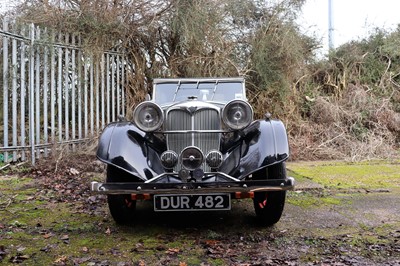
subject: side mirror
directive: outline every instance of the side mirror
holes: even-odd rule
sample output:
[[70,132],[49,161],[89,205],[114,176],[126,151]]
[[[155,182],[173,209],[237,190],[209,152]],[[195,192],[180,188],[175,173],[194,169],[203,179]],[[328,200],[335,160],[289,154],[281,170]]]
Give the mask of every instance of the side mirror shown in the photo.
[[150,101],[151,99],[151,98],[150,94],[146,94],[145,99],[146,101]]

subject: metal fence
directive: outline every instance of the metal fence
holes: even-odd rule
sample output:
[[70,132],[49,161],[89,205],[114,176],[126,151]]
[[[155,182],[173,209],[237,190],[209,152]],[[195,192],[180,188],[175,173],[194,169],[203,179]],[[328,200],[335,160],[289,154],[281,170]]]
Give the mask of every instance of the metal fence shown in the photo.
[[125,115],[126,102],[124,90],[125,84],[126,66],[123,53],[117,50],[109,51],[95,55],[81,48],[82,39],[75,35],[52,32],[34,25],[18,25],[3,18],[2,27],[0,31],[0,55],[2,59],[0,66],[1,77],[0,82],[0,104],[2,108],[0,112],[0,155],[0,162],[31,160],[33,165],[36,159],[47,156],[58,144],[69,144],[72,150],[77,144],[94,138],[106,124],[117,119],[118,115]]

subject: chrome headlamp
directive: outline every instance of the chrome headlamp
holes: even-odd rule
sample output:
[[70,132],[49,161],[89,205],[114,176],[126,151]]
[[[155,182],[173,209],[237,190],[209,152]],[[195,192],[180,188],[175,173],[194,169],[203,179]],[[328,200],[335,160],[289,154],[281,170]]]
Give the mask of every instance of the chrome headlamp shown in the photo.
[[175,167],[178,161],[178,156],[174,151],[168,150],[164,152],[163,152],[160,157],[161,162],[165,169],[171,169]]
[[238,130],[242,129],[246,127],[252,122],[253,118],[253,111],[250,105],[246,102],[242,100],[233,100],[228,103],[224,108],[222,112],[222,118],[225,124],[230,128],[234,130]]
[[185,169],[190,170],[194,170],[200,167],[204,160],[204,158],[203,154],[199,148],[190,146],[182,150],[180,157],[182,165]]
[[223,159],[222,153],[220,151],[216,150],[211,150],[206,156],[206,162],[211,168],[215,169],[221,166]]
[[160,106],[153,102],[146,101],[141,103],[134,109],[133,116],[134,122],[139,129],[146,132],[151,132],[156,130],[161,127],[164,118],[163,113],[163,112]]

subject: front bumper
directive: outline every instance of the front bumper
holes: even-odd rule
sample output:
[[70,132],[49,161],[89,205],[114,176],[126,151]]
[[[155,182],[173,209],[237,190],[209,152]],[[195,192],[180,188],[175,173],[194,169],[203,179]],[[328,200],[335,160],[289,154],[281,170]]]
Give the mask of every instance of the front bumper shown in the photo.
[[258,180],[238,181],[210,182],[198,182],[176,183],[146,183],[142,182],[110,183],[91,182],[91,191],[100,194],[177,194],[181,193],[190,194],[203,194],[219,192],[229,193],[240,192],[252,192],[273,191],[294,190],[295,181],[293,177],[289,177],[285,179]]

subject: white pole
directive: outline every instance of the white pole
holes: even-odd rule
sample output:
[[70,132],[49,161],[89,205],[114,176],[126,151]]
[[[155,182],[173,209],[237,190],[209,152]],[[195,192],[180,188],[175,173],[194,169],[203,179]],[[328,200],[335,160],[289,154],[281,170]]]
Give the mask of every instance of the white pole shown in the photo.
[[[9,76],[8,55],[8,46],[9,38],[4,36],[3,43],[3,97],[3,135],[4,133],[3,141],[4,147],[7,148],[9,144],[8,141],[8,129],[9,131],[8,124],[8,105],[9,97],[8,93],[9,87],[8,81]],[[6,17],[3,21],[3,30],[8,33],[8,18]],[[3,156],[5,164],[8,160],[8,152],[4,152]]]
[[34,24],[31,24],[30,29],[30,36],[31,40],[30,47],[30,58],[29,65],[30,63],[29,69],[30,67],[29,74],[29,129],[30,139],[31,153],[31,157],[32,165],[35,165],[35,129],[34,131],[35,125],[34,113],[35,103],[35,89],[34,70],[35,64],[34,60],[35,56],[34,46],[35,34],[35,29]]
[[331,52],[334,48],[334,33],[333,16],[333,8],[332,4],[333,0],[328,0],[328,9],[329,27],[328,31],[329,37],[328,35],[329,43],[329,49]]

